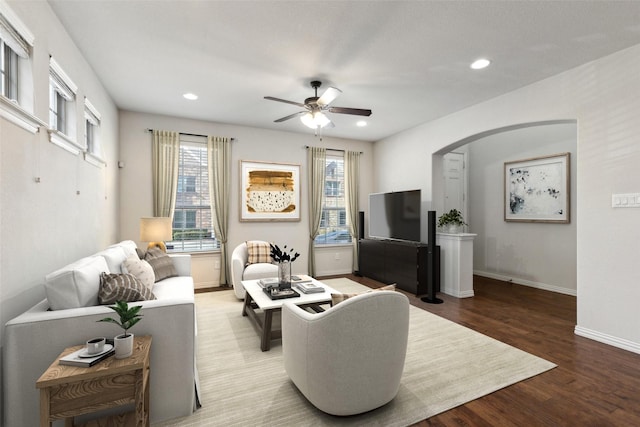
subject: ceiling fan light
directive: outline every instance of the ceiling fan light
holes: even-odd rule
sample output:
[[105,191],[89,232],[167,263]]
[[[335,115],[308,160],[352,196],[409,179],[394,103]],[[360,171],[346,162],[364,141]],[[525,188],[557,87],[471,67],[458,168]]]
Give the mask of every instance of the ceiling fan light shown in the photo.
[[301,116],[301,120],[304,125],[312,129],[323,128],[331,122],[326,115],[321,112],[317,112],[313,113],[309,112]]

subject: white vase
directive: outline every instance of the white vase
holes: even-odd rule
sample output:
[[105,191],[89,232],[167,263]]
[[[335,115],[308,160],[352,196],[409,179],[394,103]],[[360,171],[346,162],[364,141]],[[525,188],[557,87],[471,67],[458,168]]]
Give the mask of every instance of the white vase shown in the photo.
[[133,351],[133,346],[134,336],[131,332],[126,334],[122,334],[114,337],[115,357],[117,359],[121,359],[126,358],[132,355]]

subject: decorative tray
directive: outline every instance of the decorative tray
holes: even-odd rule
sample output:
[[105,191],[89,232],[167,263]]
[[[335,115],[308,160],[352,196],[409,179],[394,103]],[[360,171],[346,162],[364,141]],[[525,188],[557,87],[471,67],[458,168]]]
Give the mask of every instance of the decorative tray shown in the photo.
[[276,287],[272,287],[270,288],[263,288],[263,290],[267,295],[270,299],[275,300],[282,299],[299,297],[301,295],[294,290],[290,288],[281,289]]

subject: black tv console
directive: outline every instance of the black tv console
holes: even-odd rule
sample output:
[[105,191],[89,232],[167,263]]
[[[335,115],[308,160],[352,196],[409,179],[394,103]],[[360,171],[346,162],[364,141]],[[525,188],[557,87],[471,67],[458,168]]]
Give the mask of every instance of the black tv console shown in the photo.
[[[389,240],[363,239],[359,241],[359,274],[387,284],[396,283],[397,287],[418,296],[428,295],[428,271],[427,267],[428,259],[428,245],[421,243],[415,243]],[[435,245],[435,292],[440,291],[440,247]]]

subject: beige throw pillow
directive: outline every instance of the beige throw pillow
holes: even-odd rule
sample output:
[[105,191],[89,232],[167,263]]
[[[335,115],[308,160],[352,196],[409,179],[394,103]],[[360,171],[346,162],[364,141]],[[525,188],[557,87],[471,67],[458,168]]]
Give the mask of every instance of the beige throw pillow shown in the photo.
[[130,302],[157,299],[152,291],[143,284],[133,274],[111,274],[103,272],[100,277],[100,290],[98,295],[100,304],[112,304],[118,301]]
[[344,294],[332,293],[331,295],[332,301],[331,305],[334,306],[341,302],[342,302],[348,299],[364,293],[367,293],[375,291],[386,291],[384,290],[392,291],[396,291],[396,284],[391,284],[382,287],[359,293],[350,293]]
[[246,241],[246,244],[248,252],[248,264],[263,263],[271,263],[271,255],[270,257],[271,250],[269,242],[259,241]]
[[122,272],[126,274],[132,274],[146,286],[147,288],[152,289],[155,281],[155,276],[153,268],[147,261],[139,259],[137,255],[132,255],[124,261],[121,267]]
[[150,264],[153,269],[155,278],[155,282],[171,277],[179,276],[178,275],[172,260],[168,255],[158,248],[152,248],[147,251],[145,255],[145,260]]

